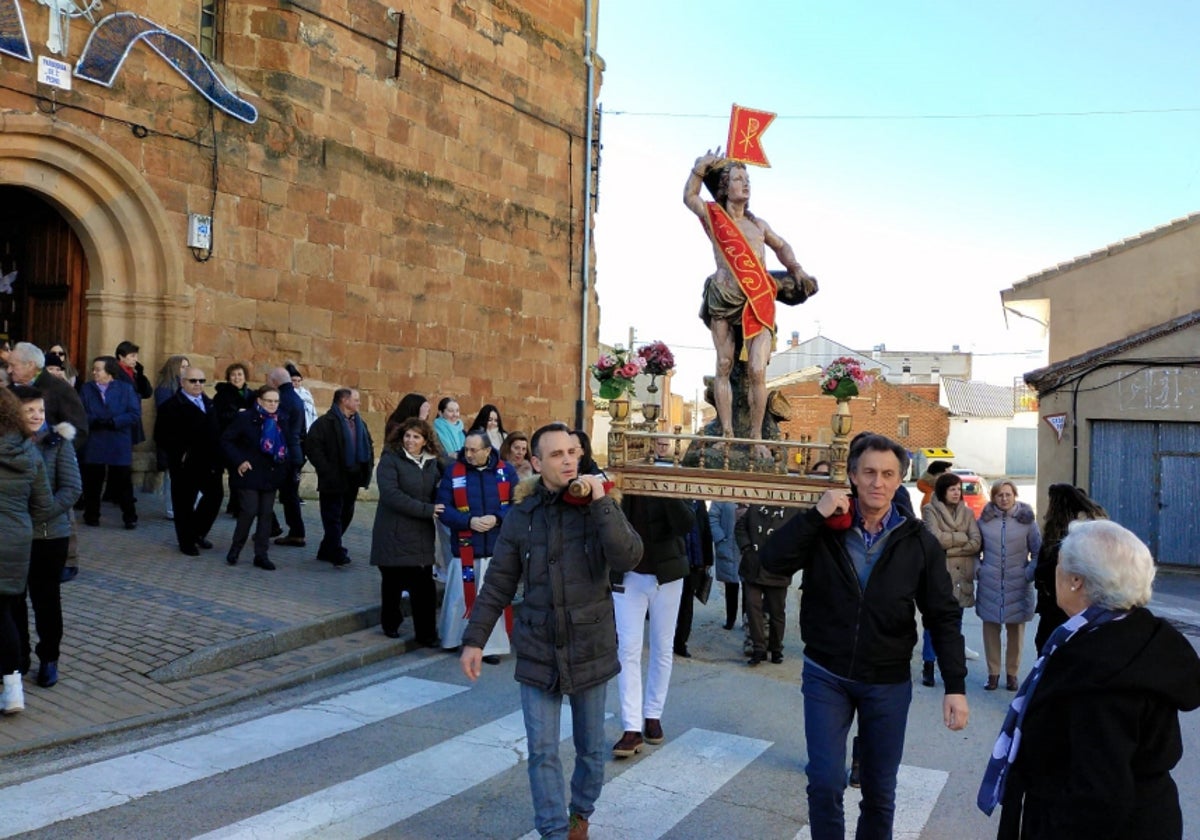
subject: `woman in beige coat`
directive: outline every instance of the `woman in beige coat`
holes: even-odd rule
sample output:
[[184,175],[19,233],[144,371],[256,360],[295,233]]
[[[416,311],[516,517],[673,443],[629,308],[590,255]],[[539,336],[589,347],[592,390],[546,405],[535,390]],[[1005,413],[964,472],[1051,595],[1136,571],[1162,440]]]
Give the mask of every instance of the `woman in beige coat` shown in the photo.
[[[960,476],[946,471],[937,478],[934,488],[934,498],[921,509],[923,522],[945,550],[947,567],[953,586],[954,594],[960,608],[959,628],[961,633],[961,610],[975,605],[974,589],[975,569],[981,546],[981,535],[976,521],[970,509],[962,500],[962,488]],[[934,652],[929,634],[925,631],[923,646],[923,666],[922,685],[934,686]]]

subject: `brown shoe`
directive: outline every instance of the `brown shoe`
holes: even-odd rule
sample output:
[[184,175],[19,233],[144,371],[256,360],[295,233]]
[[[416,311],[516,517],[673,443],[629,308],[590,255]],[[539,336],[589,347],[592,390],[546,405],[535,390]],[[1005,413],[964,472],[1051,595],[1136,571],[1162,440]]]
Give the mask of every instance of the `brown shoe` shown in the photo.
[[654,719],[646,718],[643,732],[646,743],[653,745],[661,744],[665,738],[661,724],[660,719]]
[[1009,691],[1017,691],[1019,687],[1017,675],[1009,674],[1006,681],[1006,689]]
[[634,756],[643,749],[644,741],[641,733],[634,731],[625,731],[622,737],[614,746],[612,751],[615,758],[626,758]]
[[993,691],[997,689],[999,684],[999,674],[989,675],[984,687],[988,691]]
[[587,840],[588,836],[588,820],[578,814],[574,814],[570,816],[568,840]]

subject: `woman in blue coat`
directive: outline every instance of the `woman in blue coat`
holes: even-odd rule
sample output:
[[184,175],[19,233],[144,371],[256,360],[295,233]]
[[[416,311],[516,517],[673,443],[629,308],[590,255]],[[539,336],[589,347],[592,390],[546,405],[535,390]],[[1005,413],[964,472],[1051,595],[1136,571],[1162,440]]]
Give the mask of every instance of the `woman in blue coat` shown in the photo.
[[741,561],[741,555],[735,535],[736,517],[736,504],[732,502],[713,502],[708,511],[709,522],[715,549],[715,560],[716,579],[723,583],[725,600],[726,613],[725,630],[732,630],[735,625],[739,610],[739,565]]
[[107,475],[108,484],[121,509],[126,530],[135,528],[138,519],[134,500],[131,475],[133,432],[141,423],[141,402],[133,387],[123,379],[116,357],[100,356],[93,360],[91,381],[82,386],[81,397],[89,423],[89,436],[80,454],[84,501],[84,522],[90,526],[99,526],[101,493]]
[[239,501],[239,515],[226,561],[230,565],[235,565],[249,535],[251,523],[257,518],[258,522],[254,539],[254,566],[269,571],[276,568],[268,556],[272,524],[272,514],[276,493],[287,476],[288,453],[278,414],[280,395],[275,386],[265,385],[257,390],[255,408],[238,413],[221,437],[222,452],[230,472],[231,492],[237,493]]

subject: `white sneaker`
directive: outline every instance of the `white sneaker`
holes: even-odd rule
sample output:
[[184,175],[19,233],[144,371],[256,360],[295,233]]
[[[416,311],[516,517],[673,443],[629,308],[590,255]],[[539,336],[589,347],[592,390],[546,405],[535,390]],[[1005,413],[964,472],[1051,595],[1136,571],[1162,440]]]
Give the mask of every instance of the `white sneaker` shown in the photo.
[[978,652],[964,645],[965,658],[968,660],[978,660],[980,656]]
[[23,690],[22,677],[19,671],[3,676],[4,691],[3,696],[3,714],[8,715],[15,714],[25,709]]

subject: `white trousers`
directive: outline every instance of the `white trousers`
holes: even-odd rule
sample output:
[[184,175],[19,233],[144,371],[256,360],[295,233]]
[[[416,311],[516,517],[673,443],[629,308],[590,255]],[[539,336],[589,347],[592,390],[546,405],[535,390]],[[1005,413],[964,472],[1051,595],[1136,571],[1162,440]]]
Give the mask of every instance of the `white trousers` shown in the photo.
[[[665,705],[673,662],[673,642],[683,585],[682,579],[660,585],[654,575],[627,572],[624,576],[625,592],[613,592],[618,638],[618,652],[621,668],[618,679],[623,730],[641,732],[645,718],[660,719]],[[644,697],[641,664],[645,618],[649,610],[649,651]]]

